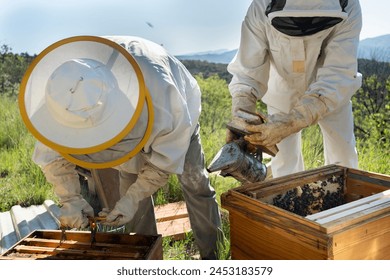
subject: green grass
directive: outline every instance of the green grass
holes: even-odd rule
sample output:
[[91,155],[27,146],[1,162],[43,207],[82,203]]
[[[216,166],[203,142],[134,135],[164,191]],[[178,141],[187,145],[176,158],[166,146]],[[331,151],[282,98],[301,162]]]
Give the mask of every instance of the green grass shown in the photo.
[[311,169],[319,167],[324,165],[322,137],[319,126],[312,126],[302,131],[302,148],[305,165],[305,169]]
[[358,141],[358,147],[361,147],[358,149],[359,161],[359,168],[366,171],[378,173],[383,174],[390,174],[390,147],[383,146],[383,144],[378,141],[371,144],[367,146],[364,142]]
[[30,206],[31,205],[42,204],[45,199],[51,199],[56,200],[51,187],[47,182],[38,166],[33,163],[31,159],[32,152],[35,141],[22,122],[17,106],[16,99],[2,96],[0,99],[0,211],[3,212],[8,210],[14,205]]

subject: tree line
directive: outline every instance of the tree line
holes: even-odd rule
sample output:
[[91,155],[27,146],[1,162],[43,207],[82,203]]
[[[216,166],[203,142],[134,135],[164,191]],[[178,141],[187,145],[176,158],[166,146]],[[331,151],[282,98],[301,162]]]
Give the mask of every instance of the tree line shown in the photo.
[[19,54],[14,54],[11,48],[7,45],[2,45],[0,48],[0,95],[17,95],[22,78],[28,66],[37,55],[30,56],[27,52]]

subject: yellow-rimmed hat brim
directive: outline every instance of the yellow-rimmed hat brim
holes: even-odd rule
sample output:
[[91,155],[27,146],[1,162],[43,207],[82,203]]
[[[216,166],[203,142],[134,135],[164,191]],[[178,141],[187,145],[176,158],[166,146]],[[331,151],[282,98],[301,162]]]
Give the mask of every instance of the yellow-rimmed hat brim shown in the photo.
[[[136,124],[140,116],[145,103],[146,87],[141,70],[134,58],[126,49],[112,41],[101,37],[91,36],[76,36],[59,41],[53,44],[40,53],[27,70],[21,82],[19,98],[19,107],[22,119],[28,129],[38,141],[58,152],[64,154],[87,154],[99,152],[113,146],[129,134]],[[127,112],[124,104],[121,112],[124,119],[123,123],[111,134],[103,134],[116,123],[108,123],[104,126],[99,127],[95,133],[100,137],[91,137],[92,133],[86,133],[87,130],[77,129],[69,129],[69,138],[59,138],[60,133],[65,129],[59,125],[57,127],[55,121],[51,119],[45,107],[44,100],[42,96],[46,81],[43,77],[47,77],[56,65],[49,65],[55,53],[56,64],[63,62],[70,57],[74,58],[71,53],[67,53],[64,57],[58,57],[61,49],[66,46],[66,50],[81,43],[92,46],[98,46],[118,54],[122,63],[127,65],[128,69],[135,73],[138,90],[133,99],[121,103],[131,103],[133,107],[129,107]],[[99,57],[99,53],[93,53],[87,49],[83,52],[87,54],[87,58],[91,58]],[[39,124],[35,122],[33,114],[39,111],[44,114],[39,119]],[[43,133],[44,129],[50,122],[53,131]],[[39,97],[36,101],[33,95],[39,92]],[[31,89],[37,87],[36,92],[30,93]],[[130,93],[125,92],[126,96],[130,96]],[[35,111],[31,112],[32,105]],[[125,73],[118,76],[125,76]]]

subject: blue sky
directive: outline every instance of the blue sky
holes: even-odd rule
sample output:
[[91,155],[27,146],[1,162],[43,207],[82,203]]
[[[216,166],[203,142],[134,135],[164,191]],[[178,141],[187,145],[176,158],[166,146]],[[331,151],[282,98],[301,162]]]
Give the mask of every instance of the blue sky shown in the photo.
[[[164,45],[174,55],[223,49],[231,50],[238,47],[240,35],[240,26],[251,0],[0,0],[0,45],[7,44],[15,53],[26,52],[30,54],[38,53],[51,44],[63,38],[78,35],[131,35],[140,36]],[[373,37],[390,33],[390,0],[361,0],[363,15],[363,29],[361,35],[361,39]]]

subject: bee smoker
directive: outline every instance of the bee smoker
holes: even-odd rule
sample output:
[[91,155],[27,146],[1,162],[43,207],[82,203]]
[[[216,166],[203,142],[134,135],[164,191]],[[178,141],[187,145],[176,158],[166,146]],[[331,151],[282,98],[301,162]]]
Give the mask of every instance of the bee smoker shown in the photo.
[[230,176],[233,177],[242,183],[253,183],[263,181],[266,177],[267,170],[266,166],[262,162],[262,153],[254,154],[247,152],[236,142],[231,142],[224,145],[219,151],[216,155],[207,169],[209,173],[210,172],[220,171],[220,175],[224,177]]

